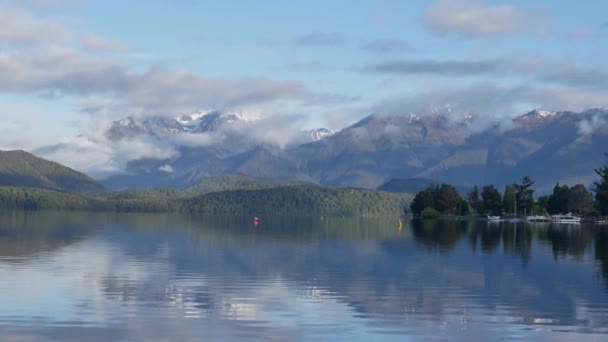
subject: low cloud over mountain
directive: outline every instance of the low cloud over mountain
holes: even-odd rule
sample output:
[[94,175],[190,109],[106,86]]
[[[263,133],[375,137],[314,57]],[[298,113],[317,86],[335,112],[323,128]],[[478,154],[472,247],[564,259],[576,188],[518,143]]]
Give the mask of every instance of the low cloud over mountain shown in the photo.
[[137,118],[129,117],[111,123],[97,139],[81,137],[71,142],[39,149],[37,153],[61,162],[78,161],[97,177],[102,178],[107,186],[114,187],[169,185],[184,186],[208,176],[230,173],[239,173],[262,178],[277,180],[304,181],[336,186],[357,186],[375,188],[389,179],[423,177],[464,185],[493,183],[500,186],[514,182],[527,175],[537,180],[538,189],[549,189],[555,182],[592,184],[594,177],[593,170],[601,164],[604,146],[608,146],[608,109],[593,109],[582,112],[534,110],[511,119],[491,120],[478,113],[464,113],[445,106],[418,113],[411,112],[376,114],[370,115],[336,133],[326,129],[300,130],[297,118],[282,121],[252,113],[223,112],[216,111],[188,114],[171,119],[159,117]]

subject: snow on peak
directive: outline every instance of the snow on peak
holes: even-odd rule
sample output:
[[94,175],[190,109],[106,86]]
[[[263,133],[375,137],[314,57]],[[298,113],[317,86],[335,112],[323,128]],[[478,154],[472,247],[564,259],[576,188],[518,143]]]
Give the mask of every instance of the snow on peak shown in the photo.
[[552,116],[556,114],[556,112],[553,112],[540,109],[534,109],[534,110],[522,116],[524,118],[544,118]]
[[550,118],[553,118],[558,113],[539,109],[535,109],[525,114],[515,117],[514,120],[519,122],[524,121],[532,120],[533,121],[544,121]]
[[177,116],[176,120],[179,124],[184,125],[184,126],[189,125],[195,120],[193,117],[193,115],[182,115],[178,117]]
[[331,130],[324,128],[318,128],[320,129],[315,129],[310,131],[311,137],[313,141],[318,141],[326,138],[335,134],[335,132]]
[[556,114],[555,112],[546,111],[541,109],[536,109],[533,111],[537,116],[542,117],[552,116]]
[[180,125],[185,126],[190,126],[197,125],[201,120],[204,117],[217,112],[213,111],[200,111],[200,110],[190,114],[186,114],[176,117],[175,119]]
[[257,111],[236,111],[232,112],[228,112],[225,114],[232,115],[237,119],[240,121],[245,121],[247,122],[260,120],[262,116],[261,112]]
[[197,126],[204,122],[208,123],[216,120],[220,120],[225,123],[230,123],[239,121],[246,122],[255,121],[261,119],[261,113],[248,111],[229,111],[225,112],[215,111],[198,111],[191,114],[184,114],[174,119],[182,126]]
[[135,125],[134,121],[132,117],[129,117],[122,119],[118,121],[118,124],[122,126],[129,127],[135,127]]

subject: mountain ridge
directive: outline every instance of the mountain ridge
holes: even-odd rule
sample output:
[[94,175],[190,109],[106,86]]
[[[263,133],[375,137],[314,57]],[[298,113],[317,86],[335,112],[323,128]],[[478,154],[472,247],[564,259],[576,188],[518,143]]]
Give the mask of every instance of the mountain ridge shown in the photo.
[[83,173],[72,169],[55,162],[43,159],[25,151],[19,150],[13,151],[0,151],[0,186],[27,186],[52,190],[78,193],[97,192],[103,191],[106,189],[90,177]]
[[[425,113],[415,113],[408,111],[392,115],[377,113],[371,114],[336,132],[330,132],[317,141],[311,138],[312,133],[304,133],[304,140],[295,139],[293,132],[283,132],[280,125],[275,128],[270,120],[250,131],[247,126],[261,124],[255,118],[246,122],[222,112],[213,112],[178,118],[183,125],[189,125],[192,132],[205,117],[215,123],[222,116],[225,120],[218,127],[222,134],[217,136],[217,131],[187,134],[208,134],[210,143],[196,145],[180,144],[178,139],[163,140],[163,134],[179,137],[180,131],[171,133],[170,125],[158,132],[155,144],[171,143],[176,152],[169,158],[143,158],[129,161],[125,173],[103,179],[102,183],[111,189],[139,188],[165,186],[183,188],[210,176],[226,174],[242,174],[273,181],[285,181],[308,182],[327,186],[376,188],[391,179],[426,178],[464,186],[476,184],[495,184],[498,188],[519,181],[524,175],[536,179],[540,191],[550,190],[555,182],[592,184],[595,176],[593,170],[600,166],[608,141],[608,108],[595,108],[579,112],[536,109],[502,121],[487,118],[480,114],[466,112],[460,113],[448,107],[440,107]],[[249,134],[290,136],[292,144],[282,144],[269,140],[252,139]],[[150,130],[154,125],[135,127],[137,134]],[[131,127],[133,122],[126,119],[121,126]]]

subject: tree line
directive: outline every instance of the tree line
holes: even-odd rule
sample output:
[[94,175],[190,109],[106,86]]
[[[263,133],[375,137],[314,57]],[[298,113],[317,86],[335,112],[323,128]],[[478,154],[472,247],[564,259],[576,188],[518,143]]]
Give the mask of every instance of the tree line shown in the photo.
[[534,181],[526,175],[520,183],[507,185],[502,193],[493,185],[484,185],[481,189],[476,185],[463,197],[457,192],[455,187],[449,184],[431,185],[417,194],[409,207],[414,215],[426,218],[432,218],[441,215],[468,215],[472,214],[495,215],[513,215],[511,216],[573,213],[581,215],[596,216],[608,214],[608,164],[595,170],[600,179],[594,183],[595,187],[595,196],[582,184],[577,184],[571,187],[557,182],[550,195],[544,195],[534,199]]
[[346,188],[341,189],[304,185],[285,185],[272,188],[252,190],[238,190],[214,192],[192,197],[178,197],[172,191],[130,192],[124,195],[118,194],[107,197],[96,197],[37,188],[17,187],[0,187],[0,209],[19,210],[78,210],[132,212],[176,212],[215,216],[240,216],[244,215],[261,216],[346,216],[369,217],[394,217],[402,214],[402,209],[411,201],[412,195],[400,193],[389,193],[369,190]]

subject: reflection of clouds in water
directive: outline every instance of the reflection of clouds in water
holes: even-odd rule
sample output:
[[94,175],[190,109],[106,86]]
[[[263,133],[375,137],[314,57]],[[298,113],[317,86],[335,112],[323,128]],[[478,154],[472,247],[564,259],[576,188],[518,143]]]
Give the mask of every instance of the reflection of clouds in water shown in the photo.
[[[579,260],[556,260],[549,247],[535,244],[534,252],[525,265],[510,252],[512,247],[502,242],[512,239],[503,232],[490,234],[485,230],[424,227],[406,239],[365,239],[345,240],[325,239],[297,241],[274,239],[271,233],[260,231],[239,240],[239,231],[228,232],[229,238],[200,230],[146,231],[124,227],[103,231],[89,239],[32,258],[17,266],[0,263],[0,300],[3,304],[0,320],[0,335],[20,337],[61,336],[91,334],[90,340],[200,340],[200,336],[212,339],[234,340],[245,336],[281,340],[338,336],[342,339],[371,338],[388,333],[418,336],[478,340],[527,338],[559,340],[560,336],[576,337],[570,333],[546,334],[554,330],[600,332],[607,323],[605,293],[593,275],[593,264]],[[479,255],[468,246],[471,234],[480,234],[475,240],[496,239],[486,243],[494,248]],[[443,249],[427,249],[438,242],[448,247]]]

